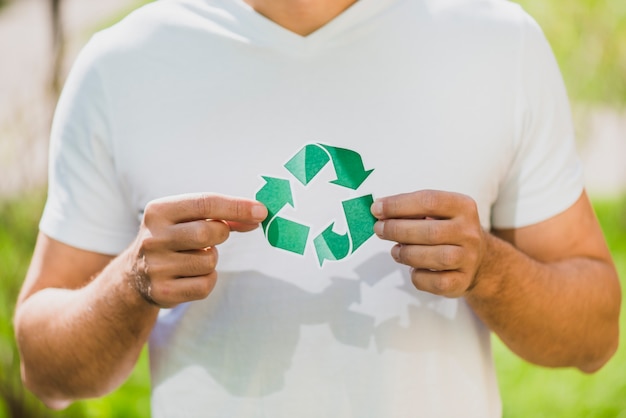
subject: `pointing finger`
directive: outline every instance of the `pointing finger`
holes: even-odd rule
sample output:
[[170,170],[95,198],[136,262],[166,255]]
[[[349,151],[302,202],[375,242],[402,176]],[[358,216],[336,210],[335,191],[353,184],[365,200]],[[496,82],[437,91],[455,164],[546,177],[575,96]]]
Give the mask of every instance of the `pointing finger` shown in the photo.
[[261,222],[267,215],[267,210],[263,204],[254,200],[209,193],[200,193],[172,196],[150,202],[146,208],[144,219],[147,224],[152,221],[165,220],[172,224],[205,219],[212,219],[230,221],[252,224]]
[[376,222],[374,229],[375,232],[380,238],[405,244],[437,245],[446,244],[453,244],[457,241],[460,232],[458,224],[452,220],[412,219],[390,219]]
[[228,237],[230,232],[229,227],[225,222],[210,220],[199,220],[197,221],[179,223],[172,226],[168,229],[170,236],[167,241],[169,249],[175,251],[182,251],[200,249],[217,245],[223,243]]
[[396,219],[400,218],[415,219],[421,219],[429,217],[440,219],[452,218],[470,209],[470,206],[474,201],[467,196],[455,193],[431,190],[422,190],[417,192],[396,195],[377,199],[372,206],[371,210],[373,215],[379,219]]

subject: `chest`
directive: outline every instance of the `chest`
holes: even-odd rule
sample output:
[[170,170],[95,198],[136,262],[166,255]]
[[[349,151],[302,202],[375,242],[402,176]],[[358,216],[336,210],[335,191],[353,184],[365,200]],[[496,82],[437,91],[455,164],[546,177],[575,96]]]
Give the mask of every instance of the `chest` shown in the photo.
[[120,150],[116,158],[118,172],[123,184],[128,185],[129,198],[139,211],[151,199],[171,194],[205,191],[250,197],[263,185],[262,175],[287,176],[284,164],[308,144],[321,143],[354,151],[361,156],[365,169],[375,169],[364,186],[376,197],[428,188],[455,191],[472,196],[478,203],[482,223],[488,227],[490,207],[497,195],[499,183],[512,157],[513,105],[506,78],[488,63],[468,64],[463,55],[435,58],[430,48],[417,42],[389,50],[371,41],[367,48],[354,45],[311,56],[294,57],[249,46],[234,46],[227,54],[199,60],[196,51],[187,51],[158,65],[149,65],[159,57],[145,57],[146,77],[121,87],[113,99],[124,103],[125,112],[118,114],[115,122],[114,141]]

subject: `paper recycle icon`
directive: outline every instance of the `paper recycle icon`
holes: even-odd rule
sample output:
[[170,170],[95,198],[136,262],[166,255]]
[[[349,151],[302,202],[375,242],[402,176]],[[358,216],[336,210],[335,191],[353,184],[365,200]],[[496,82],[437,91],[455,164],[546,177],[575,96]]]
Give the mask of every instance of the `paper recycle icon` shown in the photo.
[[[337,178],[330,182],[339,187],[357,190],[374,170],[365,170],[360,154],[351,150],[317,143],[306,145],[291,158],[284,166],[291,175],[305,187],[331,162]],[[287,205],[294,206],[290,180],[279,178],[262,176],[266,183],[256,194],[256,199],[264,204],[268,210],[268,216],[262,223],[262,228],[269,243],[274,247],[302,255],[309,240],[310,227],[292,220],[279,216],[281,210]],[[333,231],[334,222],[330,223],[320,234],[313,238],[313,243],[320,266],[327,260],[341,260],[353,253],[374,234],[373,227],[376,220],[369,211],[374,198],[369,194],[341,202],[348,230],[344,235]]]

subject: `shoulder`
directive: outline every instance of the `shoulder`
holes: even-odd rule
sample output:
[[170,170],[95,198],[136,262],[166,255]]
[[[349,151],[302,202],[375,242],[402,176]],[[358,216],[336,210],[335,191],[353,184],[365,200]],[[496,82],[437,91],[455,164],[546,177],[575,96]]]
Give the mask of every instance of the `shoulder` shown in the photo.
[[539,25],[520,5],[506,0],[421,0],[420,5],[422,18],[420,22],[424,27],[423,31],[432,45],[440,49],[439,55],[446,54],[456,56],[463,66],[489,72],[496,71],[508,74],[510,80],[519,80],[522,63],[529,59],[527,51],[537,46],[543,47],[547,42]]
[[199,31],[206,31],[211,22],[218,25],[221,20],[227,20],[217,2],[212,0],[159,0],[147,4],[135,10],[115,24],[96,33],[91,39],[85,48],[89,54],[105,61],[121,57],[125,59],[131,58],[137,54],[149,54],[154,51],[166,52],[178,49],[194,35]]
[[135,51],[152,43],[163,33],[175,27],[184,25],[185,17],[184,2],[177,0],[159,0],[141,7],[132,12],[118,22],[107,28],[97,32],[86,45],[85,50],[102,58]]

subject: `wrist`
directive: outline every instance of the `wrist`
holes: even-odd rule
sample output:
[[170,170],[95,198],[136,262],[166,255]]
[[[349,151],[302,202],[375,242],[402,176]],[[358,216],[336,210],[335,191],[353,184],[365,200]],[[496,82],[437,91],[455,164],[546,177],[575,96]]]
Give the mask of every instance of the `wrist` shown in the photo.
[[152,298],[151,294],[152,286],[144,256],[128,255],[128,261],[126,264],[130,267],[126,275],[126,282],[129,288],[133,290],[135,296],[139,296],[143,302],[148,304],[148,305],[156,308],[160,308],[159,304]]
[[[103,273],[112,277],[117,278],[110,281],[113,288],[106,292],[114,296],[118,302],[123,304],[125,309],[132,311],[153,311],[158,312],[159,308],[157,305],[145,298],[142,289],[138,288],[138,274],[136,265],[129,250],[116,258],[107,267]],[[106,272],[107,268],[111,271]]]
[[466,292],[465,298],[476,300],[486,300],[501,293],[506,276],[506,268],[507,264],[506,259],[506,247],[508,244],[485,230],[484,234],[482,255],[472,283]]

